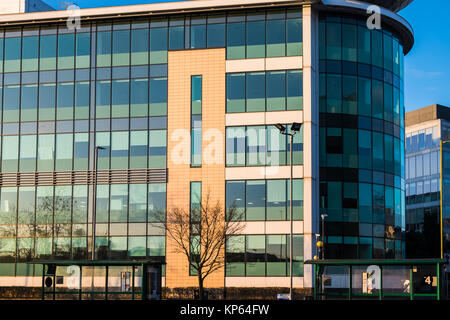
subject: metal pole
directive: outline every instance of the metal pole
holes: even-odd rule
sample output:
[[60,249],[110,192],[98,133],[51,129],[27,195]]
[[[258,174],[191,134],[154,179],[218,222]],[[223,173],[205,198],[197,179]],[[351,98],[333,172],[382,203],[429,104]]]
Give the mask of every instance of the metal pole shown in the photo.
[[95,147],[94,158],[94,162],[95,174],[93,188],[93,207],[92,226],[92,230],[91,251],[91,260],[94,261],[95,259],[95,247],[96,217],[96,194],[97,182],[98,174],[97,176],[98,168],[98,146]]
[[443,259],[443,146],[444,142],[440,139],[440,237],[441,259]]
[[[97,175],[98,169],[98,151],[100,147],[99,146],[95,146],[94,155],[94,164],[95,174],[93,186],[93,205],[92,228],[91,251],[91,260],[94,261],[95,259],[95,244],[96,222],[96,193],[98,174]],[[93,264],[92,267],[91,290],[91,299],[94,300],[94,285],[95,267]]]
[[323,215],[321,216],[322,220],[322,260],[326,259],[325,258],[325,226],[324,224],[325,220],[325,216]]
[[290,136],[290,300],[293,300],[293,149],[293,138],[295,133],[291,133]]

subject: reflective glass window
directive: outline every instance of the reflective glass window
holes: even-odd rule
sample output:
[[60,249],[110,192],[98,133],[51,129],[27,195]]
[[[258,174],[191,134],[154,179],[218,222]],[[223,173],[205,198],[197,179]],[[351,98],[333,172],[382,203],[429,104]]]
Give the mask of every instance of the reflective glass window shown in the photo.
[[60,34],[58,37],[58,69],[73,69],[75,64],[75,58],[74,60],[75,50],[75,34]]
[[115,185],[111,185],[110,214],[110,222],[127,222],[128,197],[128,185],[122,184]]
[[56,69],[56,45],[57,39],[56,35],[46,35],[40,37],[40,70],[52,70]]

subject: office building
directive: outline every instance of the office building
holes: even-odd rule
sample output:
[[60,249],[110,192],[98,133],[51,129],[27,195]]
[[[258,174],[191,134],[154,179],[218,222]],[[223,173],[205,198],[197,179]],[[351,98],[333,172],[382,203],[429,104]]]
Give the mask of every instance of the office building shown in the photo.
[[[206,278],[206,288],[258,288],[262,291],[289,287],[289,140],[273,125],[301,123],[301,130],[295,135],[293,147],[294,265],[294,288],[309,295],[314,279],[312,266],[302,264],[316,255],[316,235],[325,233],[325,258],[402,258],[404,254],[404,154],[403,59],[414,43],[412,27],[396,12],[411,1],[371,1],[201,0],[81,10],[81,26],[75,30],[66,21],[72,13],[65,11],[0,15],[0,52],[2,88],[0,223],[0,286],[41,286],[40,268],[26,263],[31,260],[81,260],[90,258],[93,217],[95,146],[104,148],[98,152],[98,185],[96,195],[96,259],[109,260],[165,258],[163,286],[171,289],[197,286],[197,277],[190,274],[186,257],[171,250],[171,241],[154,225],[157,211],[191,207],[191,194],[218,200],[227,208],[235,205],[243,214],[244,232],[230,240],[225,251],[226,265]],[[381,29],[367,27],[369,5],[380,5]],[[320,231],[320,214],[327,214],[324,233]]]
[[[408,112],[405,119],[406,123],[405,131],[406,139],[406,258],[440,258],[441,254],[440,228],[441,204],[440,200],[441,180],[441,159],[440,140],[446,141],[450,139],[449,131],[450,127],[450,108],[440,105],[433,105]],[[446,254],[449,250],[448,233],[448,203],[446,195],[450,187],[447,172],[449,156],[448,145],[443,144],[443,152],[444,172],[443,181],[444,201],[443,222],[444,251]]]

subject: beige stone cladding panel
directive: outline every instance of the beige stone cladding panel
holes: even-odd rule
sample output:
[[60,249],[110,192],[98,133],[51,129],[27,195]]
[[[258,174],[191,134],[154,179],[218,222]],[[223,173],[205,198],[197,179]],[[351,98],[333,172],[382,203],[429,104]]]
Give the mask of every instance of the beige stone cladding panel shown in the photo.
[[[190,182],[197,181],[202,181],[202,196],[204,200],[209,192],[212,201],[220,201],[223,207],[225,203],[225,161],[224,156],[225,114],[225,49],[214,49],[173,51],[168,53],[168,168],[167,205],[169,210],[176,207],[188,209],[190,202]],[[191,168],[190,163],[191,79],[192,75],[202,75],[202,81],[202,164],[201,168]],[[166,254],[166,284],[168,288],[197,286],[197,277],[189,275],[188,261],[183,254],[173,252],[173,241],[168,236]],[[224,270],[220,269],[209,276],[205,282],[205,287],[224,287]],[[210,138],[218,141],[217,148],[211,148],[211,142]],[[186,151],[180,153],[180,149]]]

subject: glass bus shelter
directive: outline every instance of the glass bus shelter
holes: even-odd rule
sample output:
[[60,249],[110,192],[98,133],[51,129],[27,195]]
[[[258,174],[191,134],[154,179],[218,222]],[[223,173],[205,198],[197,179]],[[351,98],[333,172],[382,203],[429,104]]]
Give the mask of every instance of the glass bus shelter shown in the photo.
[[42,271],[42,277],[41,300],[157,300],[161,299],[161,283],[163,262],[147,261],[56,261],[43,261],[29,262],[32,264],[39,264],[43,266]]
[[305,264],[313,264],[315,273],[314,290],[314,300],[360,299],[389,300],[395,299],[400,300],[439,300],[446,297],[445,282],[443,268],[446,261],[438,259],[417,259],[415,260],[313,260],[305,261]]

